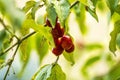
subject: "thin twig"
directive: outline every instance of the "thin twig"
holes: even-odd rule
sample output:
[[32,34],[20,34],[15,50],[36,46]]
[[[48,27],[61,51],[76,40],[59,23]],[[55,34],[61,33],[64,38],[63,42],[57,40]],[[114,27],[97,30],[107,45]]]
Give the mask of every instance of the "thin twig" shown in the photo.
[[21,39],[10,47],[4,51],[5,52],[0,53],[0,56],[4,55],[4,53],[6,53],[10,50],[17,45],[21,43],[26,39],[36,33],[35,31],[33,32],[29,34],[28,34]]
[[71,3],[70,9],[74,7],[75,5],[79,3],[79,1],[78,0],[76,1],[72,4]]
[[9,65],[6,73],[3,80],[6,80],[8,74],[12,64],[15,58],[15,56],[19,47],[20,44],[19,43],[12,57],[11,61]]
[[59,56],[58,56],[55,62],[56,65],[59,59]]
[[17,39],[19,40],[20,39],[7,28],[7,24],[6,26],[4,22],[0,17],[0,21],[3,26],[5,29],[6,30]]

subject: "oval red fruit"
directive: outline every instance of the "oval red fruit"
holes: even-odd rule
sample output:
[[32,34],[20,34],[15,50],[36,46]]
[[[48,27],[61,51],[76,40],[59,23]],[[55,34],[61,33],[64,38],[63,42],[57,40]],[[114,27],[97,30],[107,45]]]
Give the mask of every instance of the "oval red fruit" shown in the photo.
[[69,53],[73,52],[74,50],[74,45],[72,45],[70,49],[66,50],[65,51]]
[[56,55],[57,56],[61,55],[64,49],[61,47],[55,47],[54,49],[53,47],[52,53]]
[[70,49],[73,45],[72,41],[70,37],[71,36],[64,35],[61,40],[61,44],[62,48],[64,48],[66,50]]
[[49,20],[47,18],[46,21],[46,25],[50,27],[52,27],[52,26]]

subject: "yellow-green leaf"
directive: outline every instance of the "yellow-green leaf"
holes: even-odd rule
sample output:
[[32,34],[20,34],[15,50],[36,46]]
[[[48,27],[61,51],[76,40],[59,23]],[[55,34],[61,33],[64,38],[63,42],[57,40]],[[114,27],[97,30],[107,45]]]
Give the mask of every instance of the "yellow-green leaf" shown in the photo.
[[115,53],[116,49],[116,42],[117,36],[120,32],[120,20],[119,20],[115,22],[114,26],[114,30],[110,33],[111,39],[109,44],[109,48],[111,52]]
[[47,80],[66,80],[66,76],[64,72],[62,70],[60,66],[61,65],[55,64],[52,68],[50,76]]

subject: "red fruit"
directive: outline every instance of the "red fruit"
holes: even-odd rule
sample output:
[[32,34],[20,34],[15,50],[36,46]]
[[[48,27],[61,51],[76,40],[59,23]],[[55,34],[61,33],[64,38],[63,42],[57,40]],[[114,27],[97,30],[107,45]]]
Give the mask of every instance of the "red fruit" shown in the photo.
[[64,34],[64,29],[60,27],[60,23],[58,22],[56,22],[55,29],[57,30],[59,38],[60,36],[61,38]]
[[46,25],[50,27],[52,27],[52,26],[49,20],[47,18],[46,21]]
[[52,53],[56,55],[57,56],[61,55],[64,49],[62,47],[58,46],[58,47],[53,48]]
[[72,39],[69,37],[71,36],[64,35],[61,40],[61,44],[62,48],[66,49],[64,50],[68,50],[73,46]]
[[66,50],[65,51],[69,53],[73,52],[74,50],[74,45],[72,45],[70,49]]

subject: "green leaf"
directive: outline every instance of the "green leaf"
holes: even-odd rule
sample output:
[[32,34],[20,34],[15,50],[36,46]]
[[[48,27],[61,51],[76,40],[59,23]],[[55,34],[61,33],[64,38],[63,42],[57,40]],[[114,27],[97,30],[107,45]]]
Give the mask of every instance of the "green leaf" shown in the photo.
[[86,0],[79,0],[81,3],[87,6],[88,6],[88,1]]
[[[15,0],[0,0],[0,4],[3,4],[1,5],[0,6],[1,7],[2,7],[3,10],[0,9],[5,17],[8,19],[8,22],[12,23],[9,25],[13,24],[11,25],[15,28],[20,28],[21,27],[23,22],[25,18],[25,15],[20,9],[16,8],[14,1]],[[8,6],[8,4],[9,4],[9,5]]]
[[7,35],[5,30],[1,30],[0,33],[0,54],[3,50],[3,43],[6,37],[6,35]]
[[52,2],[53,4],[59,19],[60,19],[60,22],[63,27],[65,25],[65,21],[68,16],[70,12],[70,5],[68,1],[69,0],[53,0]]
[[102,45],[98,43],[94,43],[92,44],[93,43],[85,45],[85,48],[88,50],[92,50],[99,49],[103,49],[103,45]]
[[75,64],[74,57],[73,53],[68,53],[64,52],[63,55],[65,59],[71,63],[71,65],[74,65]]
[[30,58],[31,48],[31,41],[30,40],[32,39],[29,38],[25,40],[21,43],[20,48],[20,59],[22,63],[22,69],[19,74],[19,76],[23,76],[24,71],[26,68]]
[[95,56],[87,60],[83,67],[85,69],[93,64],[97,61],[100,60],[100,56]]
[[95,8],[97,3],[97,2],[101,0],[91,0],[94,6]]
[[62,71],[61,67],[57,64],[55,64],[52,68],[50,76],[47,80],[66,80],[66,76],[64,72]]
[[33,76],[32,80],[47,80],[48,76],[49,78],[51,73],[52,67],[54,65],[49,64],[47,65],[46,65],[39,69],[37,73]]
[[108,80],[119,80],[120,78],[120,62],[118,62],[109,72],[106,76],[108,77]]
[[120,16],[120,5],[117,5],[116,9],[115,10]]
[[120,33],[120,20],[119,20],[115,22],[114,26],[114,30],[110,33],[111,39],[109,43],[109,48],[111,52],[115,53],[116,49],[116,41],[118,33]]
[[[50,0],[46,0],[46,5],[47,17],[50,22],[52,25],[54,27],[56,23],[57,14],[54,7],[53,8],[53,4],[50,2],[48,1]],[[52,1],[53,0],[51,0],[51,1]]]
[[99,60],[100,60],[100,56],[95,56],[90,58],[85,62],[85,63],[82,68],[82,73],[87,76],[88,76],[87,69],[89,67],[94,64]]
[[26,1],[25,7],[24,5],[23,9],[25,12],[26,14],[34,5],[35,7],[36,2],[34,1],[28,1],[27,3]]
[[35,19],[35,15],[36,11],[40,8],[39,4],[40,6],[40,2],[37,2],[32,9],[31,13],[34,20]]
[[76,18],[77,24],[78,22],[79,28],[80,30],[83,35],[87,33],[87,27],[85,23],[85,17],[86,19],[85,12],[85,6],[84,5],[80,3],[81,4],[76,5],[74,8]]
[[107,5],[109,8],[111,12],[111,16],[112,16],[115,10],[115,9],[117,6],[119,2],[119,0],[106,0],[107,4]]
[[47,39],[42,35],[38,33],[36,36],[36,49],[40,59],[40,64],[48,52],[49,49],[49,45]]
[[117,36],[116,41],[116,43],[120,50],[120,32]]
[[91,15],[92,16],[96,19],[97,23],[98,21],[98,16],[97,16],[95,8],[91,9],[87,6],[86,5],[86,9]]

